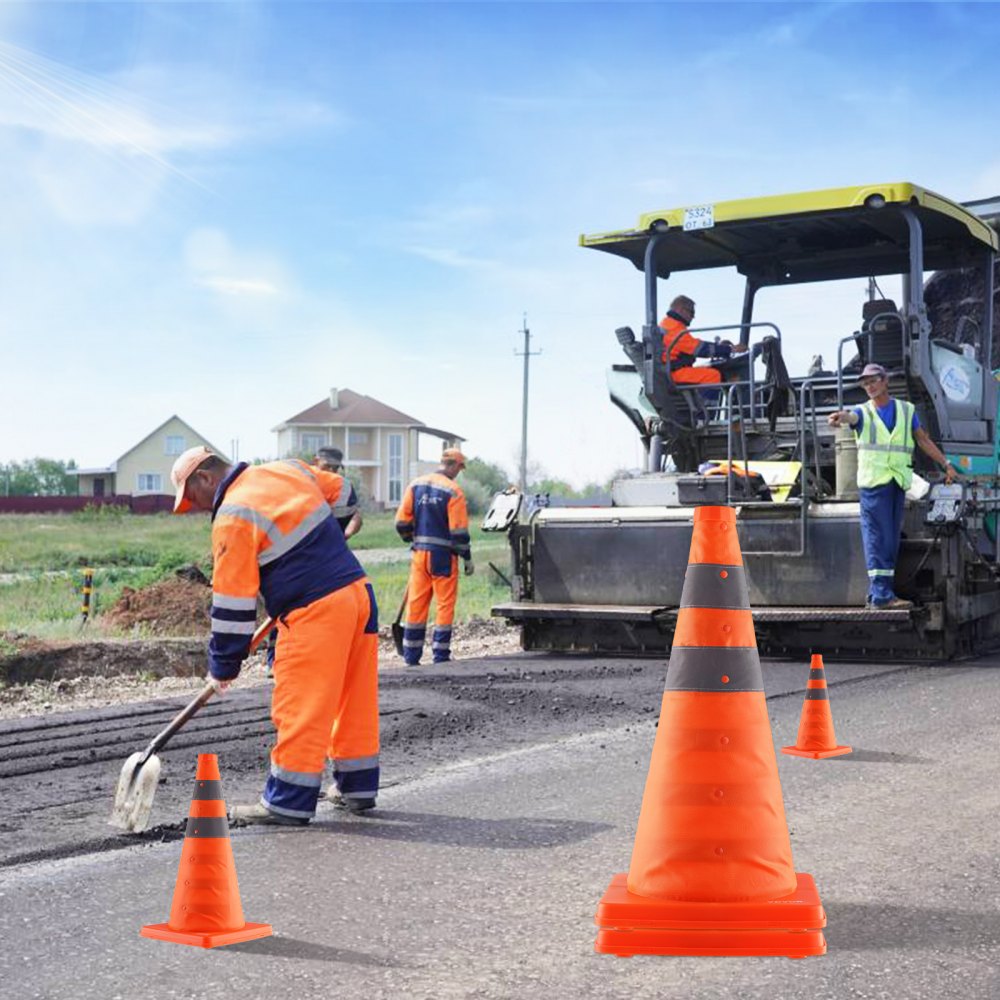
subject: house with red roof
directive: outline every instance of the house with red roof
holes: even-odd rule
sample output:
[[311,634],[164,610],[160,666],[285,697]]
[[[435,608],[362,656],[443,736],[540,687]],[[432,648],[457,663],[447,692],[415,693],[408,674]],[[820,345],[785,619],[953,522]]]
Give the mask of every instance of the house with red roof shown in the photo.
[[345,466],[360,479],[363,489],[374,501],[387,507],[395,507],[401,502],[403,490],[410,479],[434,469],[437,462],[419,460],[422,438],[430,437],[440,440],[440,449],[459,446],[465,439],[455,433],[428,426],[423,422],[371,397],[346,388],[332,388],[327,397],[274,427],[277,438],[277,452],[280,457],[301,456],[311,459],[320,447],[336,447],[343,452]]

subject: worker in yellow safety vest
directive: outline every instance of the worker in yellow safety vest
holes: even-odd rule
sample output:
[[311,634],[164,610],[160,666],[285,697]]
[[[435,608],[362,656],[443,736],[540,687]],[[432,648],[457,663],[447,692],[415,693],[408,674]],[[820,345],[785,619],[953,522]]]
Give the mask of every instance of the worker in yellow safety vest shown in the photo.
[[914,444],[945,472],[945,482],[951,483],[958,473],[921,425],[912,402],[890,398],[888,390],[888,374],[880,364],[867,364],[858,379],[869,398],[863,406],[830,414],[828,421],[831,426],[847,425],[854,429],[858,452],[857,480],[860,498],[860,522],[869,580],[868,605],[879,608],[910,608],[913,602],[897,597],[893,588],[895,569],[901,535],[905,494],[913,479],[912,458]]

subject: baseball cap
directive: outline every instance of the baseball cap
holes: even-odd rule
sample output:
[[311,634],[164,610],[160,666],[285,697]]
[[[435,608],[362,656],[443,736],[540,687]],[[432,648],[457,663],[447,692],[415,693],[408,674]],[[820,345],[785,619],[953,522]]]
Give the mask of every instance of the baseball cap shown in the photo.
[[441,462],[454,462],[458,464],[460,468],[464,468],[466,464],[466,459],[463,453],[458,448],[448,448],[443,451],[441,457]]
[[866,377],[875,377],[884,378],[888,375],[886,369],[881,365],[874,363],[870,363],[865,365],[858,377],[859,382]]
[[171,471],[170,477],[176,491],[174,506],[174,513],[183,513],[190,510],[190,503],[185,497],[185,488],[187,479],[206,459],[216,454],[203,445],[190,448],[185,451],[176,459]]

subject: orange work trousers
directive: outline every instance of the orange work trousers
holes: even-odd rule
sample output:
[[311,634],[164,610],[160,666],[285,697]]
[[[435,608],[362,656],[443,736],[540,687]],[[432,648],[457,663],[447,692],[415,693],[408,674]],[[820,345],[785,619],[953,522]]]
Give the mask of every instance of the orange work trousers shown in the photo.
[[699,366],[697,367],[684,367],[671,372],[671,378],[675,383],[688,384],[717,384],[721,382],[721,373],[716,368],[707,366]]
[[271,753],[271,769],[261,801],[270,811],[307,822],[315,813],[327,756],[333,760],[334,779],[343,798],[375,799],[379,781],[379,736],[377,654],[377,609],[371,584],[363,578],[279,618],[271,713],[278,737]]
[[[403,643],[405,664],[413,666],[419,664],[426,636],[426,624],[432,594],[436,605],[435,625],[432,641],[432,653],[434,663],[447,662],[450,658],[450,644],[458,587],[458,556],[424,551],[413,551],[407,588],[407,605],[405,614]],[[435,575],[431,569],[442,569],[442,563],[451,569],[447,575]]]

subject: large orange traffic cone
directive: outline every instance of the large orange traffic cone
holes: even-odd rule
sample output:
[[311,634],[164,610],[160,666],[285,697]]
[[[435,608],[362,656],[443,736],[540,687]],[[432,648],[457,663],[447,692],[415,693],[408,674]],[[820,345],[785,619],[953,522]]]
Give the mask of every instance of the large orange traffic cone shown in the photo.
[[816,759],[831,757],[851,753],[852,747],[844,745],[837,745],[822,655],[813,653],[796,745],[782,747],[782,753]]
[[194,795],[191,803],[170,915],[168,923],[142,926],[140,933],[145,937],[210,948],[270,936],[273,932],[270,924],[249,923],[244,920],[230,840],[226,808],[222,793],[217,754],[199,754]]
[[657,731],[628,875],[615,875],[597,910],[597,951],[616,954],[809,956],[825,953],[825,915],[812,878],[794,870],[745,577],[732,507],[700,507],[695,510],[691,548]]

